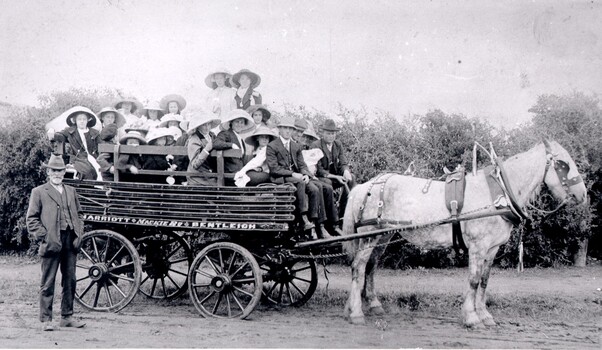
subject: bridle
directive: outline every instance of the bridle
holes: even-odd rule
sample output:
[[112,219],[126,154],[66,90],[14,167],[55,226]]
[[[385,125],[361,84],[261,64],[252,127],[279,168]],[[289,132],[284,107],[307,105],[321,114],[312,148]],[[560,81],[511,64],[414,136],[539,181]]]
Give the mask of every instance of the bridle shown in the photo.
[[553,211],[549,211],[538,208],[528,203],[526,205],[530,208],[545,214],[547,216],[556,212],[570,202],[575,200],[575,195],[571,192],[570,187],[583,182],[583,180],[580,174],[572,178],[568,178],[568,174],[570,170],[569,164],[562,160],[556,159],[556,155],[552,153],[550,144],[545,139],[543,143],[544,143],[546,155],[546,164],[543,177],[544,181],[550,168],[553,167],[564,190],[566,195],[558,206]]

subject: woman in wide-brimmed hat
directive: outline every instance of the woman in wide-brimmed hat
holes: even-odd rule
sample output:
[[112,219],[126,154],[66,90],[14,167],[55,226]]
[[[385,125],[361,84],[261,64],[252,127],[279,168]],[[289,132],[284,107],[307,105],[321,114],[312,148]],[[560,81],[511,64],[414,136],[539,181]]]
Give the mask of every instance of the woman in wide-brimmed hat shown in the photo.
[[113,107],[122,113],[126,121],[126,126],[132,124],[136,123],[136,122],[140,117],[134,113],[142,109],[142,104],[136,99],[132,97],[128,97],[119,100],[114,103]]
[[214,173],[216,169],[216,163],[215,158],[209,156],[213,148],[213,143],[217,135],[210,131],[221,123],[212,113],[199,110],[192,114],[188,125],[187,132],[189,136],[187,143],[187,147],[189,163],[187,169],[188,172],[193,172],[198,173],[198,176],[192,175],[187,176],[187,185],[217,185],[216,178],[212,177],[204,177],[203,174]]
[[147,118],[146,125],[150,128],[157,127],[161,123],[161,119],[164,115],[163,110],[158,102],[155,101],[150,103],[141,110],[142,114]]
[[183,120],[182,116],[175,114],[165,114],[161,119],[161,121],[158,126],[160,128],[168,128],[176,141],[178,139],[182,136],[183,131],[180,127],[180,124]]
[[103,128],[110,124],[115,124],[119,128],[123,127],[126,123],[125,117],[118,111],[112,107],[104,107],[98,112],[98,116],[102,123]]
[[262,97],[260,93],[255,90],[262,80],[258,74],[246,69],[242,69],[231,77],[230,81],[232,86],[237,89],[236,94],[234,97],[237,105],[237,108],[245,110],[252,105],[261,104],[262,102]]
[[96,160],[98,153],[99,131],[91,127],[96,126],[97,117],[90,109],[82,106],[77,106],[69,109],[62,114],[66,121],[68,127],[61,131],[56,132],[52,129],[49,130],[47,135],[51,142],[69,143],[69,163],[73,165],[80,175],[82,179],[89,179],[96,180],[99,176],[99,171],[95,171],[100,168]]
[[[244,143],[242,133],[254,127],[254,123],[253,120],[246,111],[239,109],[231,111],[227,117],[222,121],[221,126],[222,130],[217,136],[213,145],[213,148],[217,150],[236,149],[241,149],[244,156],[247,148]],[[229,157],[224,160],[224,168],[226,173],[235,173],[243,168],[244,158],[237,158]]]
[[271,113],[264,104],[258,104],[257,105],[253,105],[248,108],[247,111],[251,116],[257,126],[262,125],[269,127],[268,122],[271,117]]
[[180,115],[182,111],[186,108],[186,100],[181,95],[175,94],[170,94],[163,97],[160,102],[160,106],[163,111],[167,114],[176,114]]
[[269,183],[270,181],[269,169],[266,163],[266,151],[267,145],[277,137],[277,133],[266,126],[261,125],[250,136],[245,139],[246,143],[254,148],[253,155],[254,156],[240,171],[235,174],[234,179],[236,186],[240,187],[251,186],[255,186],[262,183]]
[[205,100],[207,110],[210,111],[221,119],[225,118],[231,110],[236,109],[236,102],[234,98],[236,90],[231,87],[230,82],[231,75],[226,69],[219,69],[209,74],[205,79],[205,82],[208,87],[212,89],[207,95]]
[[[148,154],[143,157],[143,162],[142,167],[146,170],[175,170],[177,167],[172,163],[173,159],[173,155],[160,155]],[[151,146],[162,147],[168,145],[169,143],[173,143],[173,136],[168,128],[151,128],[145,138],[148,145]],[[165,184],[169,176],[159,175],[144,176],[144,182],[153,183],[160,183]]]
[[[96,160],[100,166],[100,172],[102,176],[103,181],[113,181],[115,168],[114,167],[114,152],[104,152],[100,153]],[[116,140],[118,133],[118,128],[116,124],[111,123],[106,126],[101,130],[99,138],[99,144],[107,143],[110,144],[117,144]]]
[[307,128],[303,133],[301,138],[302,150],[307,150],[311,149],[311,145],[316,141],[320,140],[319,136],[317,135],[313,129],[314,128]]

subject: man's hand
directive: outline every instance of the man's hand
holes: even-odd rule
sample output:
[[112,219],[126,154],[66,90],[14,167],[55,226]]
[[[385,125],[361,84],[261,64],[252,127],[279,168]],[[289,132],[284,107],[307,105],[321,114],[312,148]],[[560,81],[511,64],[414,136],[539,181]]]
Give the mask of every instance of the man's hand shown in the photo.
[[232,149],[240,149],[240,147],[236,144],[233,143],[232,145]]
[[165,156],[167,157],[165,157],[168,162],[173,161],[174,157],[173,155],[169,154],[167,155]]
[[[210,153],[212,151],[213,147],[213,140],[211,139],[210,138],[204,148],[204,150],[208,153]],[[232,145],[235,146],[235,144]]]
[[55,134],[55,130],[52,128],[51,128],[47,131],[47,135],[48,139],[52,141],[54,138]]
[[348,181],[342,176],[338,175],[331,175],[331,178],[337,180],[340,184],[344,184]]
[[114,174],[115,173],[115,169],[114,166],[111,166],[109,170],[110,173]]
[[136,174],[138,174],[139,171],[138,168],[132,165],[129,169],[131,173]]

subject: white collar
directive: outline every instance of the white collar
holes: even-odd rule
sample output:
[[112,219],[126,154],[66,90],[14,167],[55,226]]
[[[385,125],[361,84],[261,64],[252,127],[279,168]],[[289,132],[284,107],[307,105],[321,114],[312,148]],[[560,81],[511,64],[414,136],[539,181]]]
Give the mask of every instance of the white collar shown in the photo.
[[58,192],[62,194],[64,189],[63,184],[59,185],[58,186],[53,184],[54,183],[50,182],[51,186],[57,190]]

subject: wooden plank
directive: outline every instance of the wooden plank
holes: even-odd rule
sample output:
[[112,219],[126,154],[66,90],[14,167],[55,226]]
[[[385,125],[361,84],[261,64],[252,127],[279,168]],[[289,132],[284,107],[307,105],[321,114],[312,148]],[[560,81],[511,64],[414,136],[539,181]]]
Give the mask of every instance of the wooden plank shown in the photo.
[[152,200],[174,200],[185,201],[189,200],[202,201],[202,200],[209,201],[216,203],[225,203],[242,204],[247,203],[251,204],[256,203],[292,203],[295,201],[295,197],[291,196],[273,196],[269,197],[265,196],[221,195],[217,194],[207,195],[166,194],[158,193],[146,193],[122,192],[112,191],[108,197],[103,193],[91,192],[79,189],[77,192],[81,198],[88,197],[92,199],[97,198],[109,198],[135,200],[147,199]]
[[280,211],[289,212],[294,211],[295,206],[287,203],[247,203],[240,205],[234,205],[231,203],[213,203],[205,201],[201,202],[190,202],[182,203],[182,201],[169,201],[153,199],[149,200],[133,201],[129,199],[118,199],[103,197],[90,197],[81,197],[81,203],[100,203],[106,205],[114,205],[128,207],[144,206],[146,208],[165,208],[211,210],[227,210],[247,212],[262,211],[268,210],[271,211]]
[[111,207],[105,208],[98,206],[91,206],[82,204],[83,211],[87,214],[120,215],[128,217],[143,217],[157,219],[180,219],[185,220],[202,218],[203,219],[213,219],[252,222],[261,221],[281,221],[285,222],[294,220],[294,215],[290,214],[278,214],[266,213],[268,214],[231,213],[223,211],[219,212],[196,212],[184,211],[162,210],[152,210],[121,208],[115,208]]
[[[114,153],[117,148],[118,154],[160,155],[179,155],[186,156],[188,155],[186,146],[165,146],[141,145],[137,146],[129,145],[118,145],[108,144],[99,144],[98,149],[99,153]],[[242,150],[229,149],[222,151],[212,151],[210,155],[216,157],[221,156],[228,158],[242,158]]]

